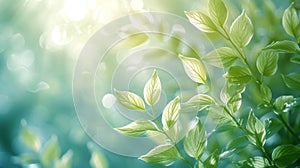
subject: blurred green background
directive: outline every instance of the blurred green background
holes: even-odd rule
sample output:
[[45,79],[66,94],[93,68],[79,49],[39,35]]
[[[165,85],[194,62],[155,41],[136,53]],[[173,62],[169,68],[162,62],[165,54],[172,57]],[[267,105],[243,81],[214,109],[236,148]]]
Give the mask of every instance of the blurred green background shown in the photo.
[[[95,0],[62,0],[58,1],[48,0],[0,0],[0,168],[13,167],[21,167],[14,163],[14,157],[28,152],[28,148],[21,142],[19,137],[22,119],[26,120],[28,128],[36,133],[44,144],[53,134],[57,135],[61,150],[64,154],[69,148],[74,151],[72,167],[89,167],[89,162],[91,155],[87,145],[91,140],[82,129],[76,115],[72,99],[72,77],[77,58],[82,48],[93,33],[114,19],[132,12],[143,10],[169,12],[184,17],[184,11],[196,9],[205,9],[206,1],[202,0],[162,0],[113,0],[109,1]],[[281,40],[289,37],[276,32],[282,32],[281,17],[283,11],[289,4],[289,0],[259,1],[243,1],[225,0],[226,4],[231,4],[232,15],[237,15],[245,7],[256,26],[254,42],[256,46],[251,47],[257,49],[275,40]],[[100,147],[95,147],[105,155],[109,167],[155,167],[134,158],[123,157],[105,150]],[[283,58],[279,68],[289,71],[290,67],[285,67],[286,63]],[[283,86],[282,82],[272,83],[271,88]],[[279,95],[290,91],[286,90],[276,90],[275,95]],[[172,167],[180,167],[183,163],[179,162]],[[218,41],[218,37],[211,36],[212,40]],[[276,78],[280,82],[280,75]]]

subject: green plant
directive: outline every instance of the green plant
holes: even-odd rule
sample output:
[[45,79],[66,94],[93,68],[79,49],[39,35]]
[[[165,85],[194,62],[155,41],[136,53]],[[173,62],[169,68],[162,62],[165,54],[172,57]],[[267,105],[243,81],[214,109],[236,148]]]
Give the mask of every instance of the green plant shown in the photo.
[[[160,134],[167,139],[165,144],[158,146],[145,155],[141,156],[140,159],[152,164],[167,166],[179,159],[187,163],[188,167],[217,167],[219,161],[230,160],[230,164],[242,167],[291,167],[299,165],[300,154],[299,121],[299,100],[300,72],[296,72],[297,66],[287,75],[281,74],[282,78],[287,87],[294,90],[295,94],[282,94],[275,97],[269,85],[272,78],[276,79],[280,57],[291,57],[290,62],[299,65],[300,41],[300,23],[298,14],[293,2],[285,11],[282,18],[282,24],[285,31],[292,39],[276,41],[254,50],[251,44],[255,29],[251,20],[244,9],[237,18],[229,18],[229,10],[222,0],[209,0],[207,13],[200,11],[192,11],[185,13],[191,23],[200,30],[206,33],[214,33],[224,40],[224,45],[210,52],[203,57],[195,58],[179,55],[186,73],[198,85],[205,86],[206,90],[187,101],[181,103],[179,96],[169,102],[163,110],[161,121],[155,117],[157,113],[153,108],[159,99],[162,88],[156,69],[144,88],[144,100],[139,96],[131,92],[115,90],[115,94],[120,104],[129,109],[146,113],[152,119],[146,120],[138,120],[126,126],[116,129],[121,133],[131,136],[140,136],[154,131],[156,136]],[[180,146],[181,135],[177,124],[181,111],[185,111],[190,108],[196,113],[195,117],[197,121],[184,137],[183,144],[183,150]],[[208,138],[219,133],[222,129],[233,134],[237,133],[240,137],[234,137],[225,144],[221,143],[213,150],[207,148]],[[216,85],[205,69],[209,65],[225,69],[225,83],[221,91],[215,89]],[[217,129],[207,134],[201,123],[199,115],[205,114],[218,124]],[[250,145],[260,151],[235,161],[234,152],[243,151],[243,147]],[[276,134],[287,137],[282,140],[275,138]],[[253,93],[259,95],[257,100],[252,100]],[[227,23],[232,19],[234,20],[231,24]],[[192,162],[188,157],[195,158]],[[210,156],[204,156],[205,151]],[[277,141],[272,143],[267,143],[271,141]],[[149,105],[147,109],[145,104]]]

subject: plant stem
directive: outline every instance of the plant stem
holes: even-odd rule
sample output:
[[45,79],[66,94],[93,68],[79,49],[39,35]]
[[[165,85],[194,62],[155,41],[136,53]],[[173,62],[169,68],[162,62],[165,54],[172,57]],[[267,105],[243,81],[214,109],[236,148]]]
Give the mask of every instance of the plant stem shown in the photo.
[[283,116],[277,113],[274,114],[278,114],[277,115],[282,123],[283,123],[286,128],[296,139],[299,144],[300,142],[300,138],[299,137],[290,126],[284,119],[285,118],[281,117]]

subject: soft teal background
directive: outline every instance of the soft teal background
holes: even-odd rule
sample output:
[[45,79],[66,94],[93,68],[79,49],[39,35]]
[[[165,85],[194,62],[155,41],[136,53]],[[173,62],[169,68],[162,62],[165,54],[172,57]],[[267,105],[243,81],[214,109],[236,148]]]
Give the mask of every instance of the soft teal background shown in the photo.
[[[90,152],[87,147],[87,143],[92,141],[82,129],[76,115],[72,99],[72,77],[77,58],[81,49],[89,37],[97,30],[115,18],[126,15],[130,9],[130,1],[123,0],[105,1],[95,1],[94,9],[89,9],[85,15],[72,18],[71,14],[62,12],[65,7],[64,1],[40,0],[0,0],[0,168],[13,167],[19,167],[13,163],[13,157],[29,151],[19,139],[21,119],[26,119],[29,128],[35,132],[41,139],[44,144],[53,134],[57,135],[62,152],[72,149],[74,153],[72,167],[89,167]],[[241,9],[241,3],[244,8],[249,7],[250,14],[258,16],[252,20],[261,26],[256,31],[254,41],[262,45],[268,42],[287,38],[287,35],[276,35],[276,31],[282,31],[280,20],[283,11],[288,5],[289,1],[274,1],[274,12],[276,17],[267,22],[259,16],[266,16],[266,11],[262,1],[257,0],[252,9],[247,5],[247,1],[242,2],[225,0],[229,4],[234,4],[232,14],[237,15]],[[161,11],[173,13],[184,17],[184,11],[195,9],[205,9],[205,1],[201,0],[188,1],[184,0],[144,0],[144,8],[153,11]],[[98,147],[98,150],[104,154],[110,167],[155,167],[133,158],[124,157],[117,155]],[[271,88],[283,86],[279,76]],[[181,167],[185,165],[181,162],[177,162],[173,167]],[[274,95],[279,95],[287,90],[277,90]],[[287,68],[284,59],[281,63],[281,68]],[[52,32],[59,31],[59,35],[51,37]],[[98,14],[105,9],[106,13]],[[74,9],[75,14],[81,12]],[[211,37],[217,41],[218,38]]]

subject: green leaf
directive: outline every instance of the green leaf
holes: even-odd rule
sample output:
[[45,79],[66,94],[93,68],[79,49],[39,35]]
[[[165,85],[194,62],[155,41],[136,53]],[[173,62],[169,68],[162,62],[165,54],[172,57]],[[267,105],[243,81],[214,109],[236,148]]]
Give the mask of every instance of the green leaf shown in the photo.
[[217,30],[216,26],[210,18],[205,14],[200,11],[191,11],[189,12],[185,12],[185,13],[189,20],[195,27],[204,32],[209,32],[207,33],[214,32]]
[[224,122],[230,121],[231,118],[229,114],[226,113],[223,107],[215,105],[211,105],[209,108],[209,112],[208,114],[213,121],[219,124],[226,123]]
[[263,51],[259,56],[257,59],[256,64],[258,70],[262,75],[266,76],[270,76],[275,74],[277,70],[277,64],[279,56],[278,53],[270,51]]
[[119,91],[115,89],[115,94],[117,98],[120,103],[121,104],[125,107],[131,110],[145,110],[145,106],[144,102],[141,97],[133,93],[125,91]]
[[242,102],[242,98],[241,93],[240,95],[239,93],[235,95],[230,98],[227,103],[227,107],[231,110],[229,111],[236,112],[240,109]]
[[161,83],[156,71],[155,69],[154,71],[151,78],[149,79],[144,88],[144,98],[147,104],[150,105],[154,105],[159,100],[161,92]]
[[206,82],[206,74],[205,69],[202,63],[198,60],[194,58],[188,57],[182,56],[184,55],[179,55],[179,57],[183,63],[184,69],[186,73],[190,78],[191,79],[195,82],[205,84]]
[[229,82],[236,84],[244,84],[248,83],[251,79],[252,78],[251,74],[247,68],[239,66],[232,66],[224,76],[229,80]]
[[242,48],[248,45],[252,38],[253,34],[253,27],[252,23],[250,19],[245,12],[246,11],[243,11],[240,16],[238,16],[232,24],[230,28],[230,36],[235,45],[239,46],[238,47]]
[[271,90],[266,84],[262,83],[260,86],[260,91],[262,100],[267,103],[270,103],[272,98],[272,94]]
[[209,0],[208,9],[209,7],[209,12],[210,16],[214,23],[219,24],[217,25],[223,26],[227,19],[228,15],[227,9],[225,5],[222,0]]
[[291,73],[287,75],[282,75],[284,82],[288,87],[296,90],[299,90],[300,86],[300,72],[295,72]]
[[191,130],[189,130],[184,140],[184,149],[188,155],[198,160],[202,155],[203,154],[207,144],[206,137],[205,129],[203,127],[199,119],[197,121]]
[[41,145],[41,143],[38,137],[30,130],[26,127],[27,124],[25,120],[22,120],[21,123],[22,127],[21,132],[21,138],[20,136],[21,140],[25,143],[25,145],[36,152],[40,151]]
[[230,66],[239,58],[234,52],[231,48],[225,47],[221,47],[209,53],[204,57],[203,58],[204,61],[212,65],[220,68],[224,67],[228,67]]
[[300,57],[299,56],[295,56],[291,58],[290,61],[291,62],[295,64],[300,65]]
[[166,130],[170,129],[177,121],[179,117],[179,113],[181,106],[180,107],[179,97],[176,97],[174,100],[170,101],[164,109],[163,112],[162,116],[162,120],[163,128]]
[[296,38],[298,34],[297,29],[298,25],[300,24],[299,17],[298,17],[296,9],[292,6],[294,6],[293,2],[284,12],[282,20],[282,24],[286,32],[291,36]]
[[55,163],[55,168],[70,168],[71,166],[71,162],[73,154],[73,151],[72,150],[68,150],[62,157],[62,158]]
[[246,136],[242,136],[238,137],[232,140],[228,143],[226,147],[226,151],[222,153],[223,158],[225,155],[225,157],[229,155],[229,154],[236,153],[247,146],[249,143],[249,142]]
[[265,128],[262,122],[256,117],[252,111],[250,111],[247,123],[246,128],[248,132],[247,136],[250,142],[257,146],[263,146],[266,140],[266,133]]
[[294,101],[294,97],[290,95],[284,95],[282,96],[281,96],[277,98],[276,99],[274,103],[275,109],[279,112],[283,111],[286,107],[286,105]]
[[100,151],[92,150],[91,158],[90,159],[89,163],[92,168],[108,168],[106,160],[102,153],[98,152]]
[[298,53],[298,54],[300,53],[300,49],[297,43],[292,41],[286,40],[282,40],[284,41],[277,41],[270,44],[266,46],[263,50],[272,50],[277,52],[288,53]]
[[203,166],[206,168],[216,168],[219,161],[219,150],[217,149],[203,162]]
[[130,136],[139,136],[143,134],[147,131],[150,130],[154,131],[158,131],[156,124],[149,120],[137,120],[125,126],[120,128],[116,128],[116,130],[123,134]]
[[47,167],[48,167],[52,164],[59,158],[60,154],[60,149],[58,145],[57,138],[56,136],[52,136],[50,140],[47,143],[41,155],[41,158],[42,164],[46,166]]
[[243,84],[235,84],[228,81],[227,80],[224,86],[221,91],[220,96],[221,99],[226,105],[230,99],[238,94],[240,94],[244,92],[245,90],[245,85]]
[[122,41],[121,40],[121,45],[123,45],[125,47],[130,49],[141,45],[148,41],[149,37],[146,33],[138,33],[140,34],[135,34],[128,36]]
[[204,109],[212,104],[216,103],[215,102],[213,98],[207,95],[203,94],[200,94],[196,95],[191,98],[186,102],[182,104],[182,110],[185,112],[196,112],[200,111]]
[[299,159],[300,159],[300,147],[293,145],[289,144],[287,145],[283,145],[279,146],[274,149],[272,154],[272,158],[276,165],[280,167],[286,167],[292,164]]
[[180,156],[177,151],[172,145],[168,144],[164,145],[162,145],[158,146],[150,151],[145,155],[141,156],[142,157],[138,158],[148,163],[163,166],[167,166],[173,164],[174,162],[175,161],[180,158]]
[[258,156],[256,157],[250,158],[242,163],[242,167],[245,168],[264,168],[269,167],[271,166],[266,158],[265,158]]

